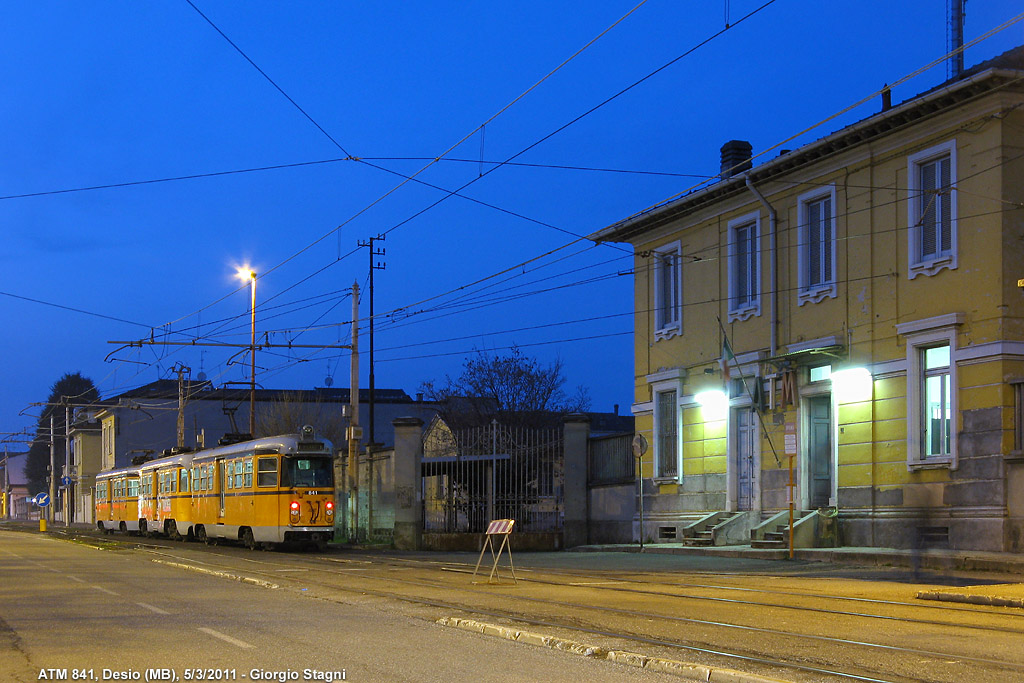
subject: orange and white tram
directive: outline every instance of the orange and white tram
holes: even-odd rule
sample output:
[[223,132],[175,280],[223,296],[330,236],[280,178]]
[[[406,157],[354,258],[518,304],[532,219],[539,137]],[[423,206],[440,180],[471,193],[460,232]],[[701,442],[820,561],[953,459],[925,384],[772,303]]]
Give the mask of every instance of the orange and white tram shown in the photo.
[[[111,527],[109,522],[98,522],[101,529],[119,528],[123,531],[138,531],[211,542],[221,539],[240,541],[250,548],[281,543],[308,543],[323,548],[333,535],[334,517],[334,478],[332,445],[327,441],[316,437],[312,428],[307,426],[298,434],[267,437],[191,453],[177,454],[153,460],[131,470],[134,474],[135,505],[125,515],[135,515],[134,521],[124,520],[124,526]],[[101,498],[97,495],[97,520],[104,520],[107,513]],[[112,476],[116,471],[99,474],[97,478]]]
[[140,481],[139,468],[134,466],[99,472],[96,477],[95,498],[95,510],[98,529],[107,533],[118,531],[125,533],[139,533],[139,485]]

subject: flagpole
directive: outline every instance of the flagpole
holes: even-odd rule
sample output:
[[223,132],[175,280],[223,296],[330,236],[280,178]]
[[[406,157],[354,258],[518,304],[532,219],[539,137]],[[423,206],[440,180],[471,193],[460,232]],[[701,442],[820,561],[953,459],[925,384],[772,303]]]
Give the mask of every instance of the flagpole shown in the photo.
[[[734,365],[745,392],[750,399],[753,409],[757,413],[763,434],[771,450],[777,466],[781,466],[781,461],[770,435],[767,430],[765,416],[759,404],[750,389],[736,359],[726,331],[720,317],[715,316],[723,338],[721,364],[727,399],[729,394],[729,388],[728,383],[730,379],[729,364],[730,359]],[[793,559],[794,555],[793,535],[794,515],[794,470],[793,455],[789,455],[788,468],[789,472],[787,490],[789,513],[789,559]]]

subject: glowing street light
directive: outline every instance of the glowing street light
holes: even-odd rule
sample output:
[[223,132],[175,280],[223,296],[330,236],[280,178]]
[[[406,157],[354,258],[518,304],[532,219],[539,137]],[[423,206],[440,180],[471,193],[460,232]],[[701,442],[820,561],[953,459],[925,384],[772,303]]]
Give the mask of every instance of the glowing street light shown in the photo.
[[247,266],[238,268],[236,274],[238,278],[244,281],[248,280],[251,284],[251,336],[250,357],[251,365],[249,431],[250,436],[255,436],[255,414],[254,410],[255,400],[255,355],[256,347],[255,316],[256,294],[256,282],[257,274]]

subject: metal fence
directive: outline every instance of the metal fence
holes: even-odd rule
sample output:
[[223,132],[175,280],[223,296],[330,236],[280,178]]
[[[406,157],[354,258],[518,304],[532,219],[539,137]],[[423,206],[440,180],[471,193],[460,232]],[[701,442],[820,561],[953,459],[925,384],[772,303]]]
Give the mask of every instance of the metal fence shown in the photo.
[[636,463],[632,450],[633,433],[629,432],[590,438],[588,446],[588,486],[610,485],[631,483],[635,481]]
[[423,472],[424,530],[430,532],[457,533],[482,533],[492,519],[516,519],[518,532],[561,531],[563,518],[563,445],[561,428],[529,429],[492,424],[485,427],[456,430],[439,430],[430,434],[424,443]]

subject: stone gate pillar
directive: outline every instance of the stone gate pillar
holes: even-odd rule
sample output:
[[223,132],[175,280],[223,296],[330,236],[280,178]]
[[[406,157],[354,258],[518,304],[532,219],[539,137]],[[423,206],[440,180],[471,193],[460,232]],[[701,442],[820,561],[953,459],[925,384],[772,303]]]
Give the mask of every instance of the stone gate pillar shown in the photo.
[[588,445],[590,430],[590,418],[584,414],[577,413],[568,415],[563,418],[564,471],[564,514],[563,537],[565,548],[588,544],[588,491],[587,487],[588,473]]
[[422,481],[423,438],[422,431],[424,421],[416,417],[400,417],[393,421],[395,433],[394,458],[395,513],[394,524],[394,544],[396,549],[409,550],[417,550],[421,548],[423,520]]

